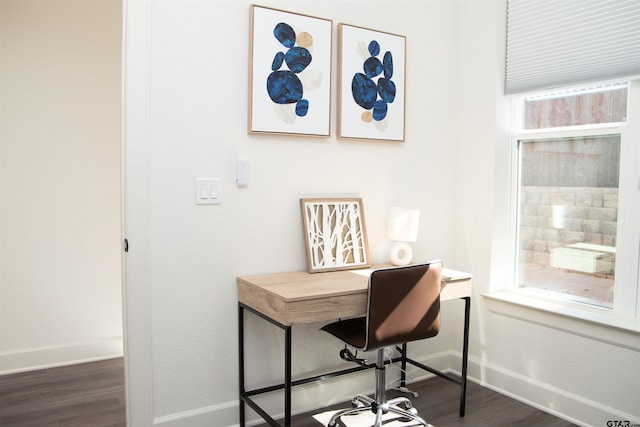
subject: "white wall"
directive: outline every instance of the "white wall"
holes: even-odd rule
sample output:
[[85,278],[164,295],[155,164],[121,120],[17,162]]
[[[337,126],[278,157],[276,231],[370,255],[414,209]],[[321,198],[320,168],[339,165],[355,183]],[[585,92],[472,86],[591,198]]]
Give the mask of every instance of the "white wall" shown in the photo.
[[[490,289],[492,263],[505,262],[492,257],[492,228],[499,215],[501,182],[493,180],[505,174],[496,170],[496,145],[506,137],[501,86],[504,1],[278,1],[267,5],[344,22],[407,35],[407,118],[405,143],[338,141],[335,136],[336,85],[331,138],[258,136],[246,134],[249,1],[172,1],[153,1],[146,15],[130,14],[126,34],[132,40],[125,67],[133,71],[125,86],[131,100],[145,105],[126,114],[127,123],[146,136],[125,141],[140,152],[143,185],[148,197],[136,213],[148,238],[130,243],[145,247],[141,278],[148,274],[152,361],[153,415],[156,424],[225,426],[237,423],[237,275],[305,269],[305,261],[298,198],[309,196],[363,196],[373,262],[386,261],[389,244],[384,234],[388,207],[399,205],[422,209],[420,239],[414,246],[417,259],[443,258],[446,266],[471,271],[474,275],[471,357],[472,374],[477,381],[583,423],[603,424],[580,411],[592,403],[612,415],[631,413],[630,400],[637,394],[628,380],[620,390],[612,385],[633,370],[638,354],[489,313],[480,294]],[[247,321],[248,378],[251,386],[279,379],[283,339],[280,332],[251,317]],[[444,306],[444,329],[440,337],[413,347],[416,357],[452,369],[459,360],[462,305],[454,301]],[[339,343],[318,331],[320,324],[294,328],[294,372],[336,365]],[[355,392],[374,388],[371,376],[306,386],[294,394],[294,412],[348,399]],[[222,206],[194,206],[194,186],[196,177],[222,178]],[[249,158],[250,182],[245,190],[234,187],[236,158]],[[605,388],[596,386],[603,377],[592,373],[608,357],[614,362],[608,366]],[[266,404],[275,415],[283,410],[279,399],[267,399]],[[334,59],[338,43],[334,36]]]
[[1,0],[0,7],[1,24],[0,211],[0,373],[24,370],[122,355],[122,333],[120,243],[120,108],[122,3],[114,0],[90,1]]
[[[237,275],[306,269],[298,199],[307,196],[358,196],[363,198],[373,262],[386,261],[389,244],[385,235],[388,209],[395,205],[419,208],[422,212],[419,243],[415,247],[416,259],[444,258],[446,265],[455,268],[458,256],[452,237],[457,233],[450,208],[455,202],[455,56],[449,53],[456,45],[455,8],[452,2],[396,2],[382,14],[360,2],[279,2],[268,5],[334,20],[334,56],[337,51],[336,26],[339,21],[407,35],[407,114],[405,143],[337,141],[335,137],[323,138],[259,136],[247,134],[248,41],[249,1],[163,1],[151,3],[150,47],[128,52],[128,70],[148,61],[149,72],[126,82],[127,92],[136,95],[148,85],[148,121],[142,114],[127,116],[128,123],[148,128],[149,203],[147,216],[149,231],[149,275],[152,327],[154,417],[158,423],[174,421],[179,426],[192,416],[217,426],[237,423]],[[250,318],[248,322],[250,362],[248,368],[251,384],[274,380],[281,371],[281,334]],[[294,371],[338,364],[339,343],[318,331],[319,325],[311,325],[294,330],[294,350],[305,348],[294,360]],[[308,387],[296,396],[295,411],[322,402],[344,400],[363,387],[373,389],[372,377],[366,375],[363,381]],[[194,206],[195,178],[208,176],[222,178],[222,206]],[[234,187],[236,158],[248,158],[251,179],[246,190]],[[448,351],[447,336],[460,333],[456,323],[428,346],[435,355]],[[131,17],[126,27],[130,37],[142,36],[136,29],[145,25]],[[462,305],[453,302],[450,317],[460,316]],[[335,135],[335,102],[331,134]],[[281,412],[281,403],[270,406]],[[132,249],[141,242],[131,241]]]

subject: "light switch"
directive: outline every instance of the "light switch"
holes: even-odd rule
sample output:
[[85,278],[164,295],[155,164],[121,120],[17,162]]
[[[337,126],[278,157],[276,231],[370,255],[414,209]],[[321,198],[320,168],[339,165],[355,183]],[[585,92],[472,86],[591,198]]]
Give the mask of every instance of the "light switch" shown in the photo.
[[196,181],[195,202],[197,205],[208,204],[221,204],[220,195],[220,178],[197,178]]

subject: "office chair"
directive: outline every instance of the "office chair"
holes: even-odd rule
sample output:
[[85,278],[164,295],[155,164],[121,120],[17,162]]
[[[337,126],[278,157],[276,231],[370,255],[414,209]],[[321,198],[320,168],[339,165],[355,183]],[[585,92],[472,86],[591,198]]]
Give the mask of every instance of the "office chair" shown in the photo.
[[346,348],[349,345],[363,351],[377,350],[375,400],[363,395],[356,396],[352,401],[353,407],[339,411],[330,418],[328,426],[333,427],[342,416],[351,415],[370,410],[376,414],[374,427],[382,427],[382,416],[388,412],[400,415],[402,419],[414,420],[427,427],[426,421],[417,415],[417,411],[405,396],[386,401],[384,347],[433,337],[438,334],[440,326],[440,296],[442,261],[435,261],[430,263],[401,267],[386,268],[372,271],[369,281],[367,313],[365,317],[342,320],[324,326],[320,329],[330,333],[345,343],[345,347],[340,353],[341,358],[366,366],[371,366],[366,360],[357,358]]

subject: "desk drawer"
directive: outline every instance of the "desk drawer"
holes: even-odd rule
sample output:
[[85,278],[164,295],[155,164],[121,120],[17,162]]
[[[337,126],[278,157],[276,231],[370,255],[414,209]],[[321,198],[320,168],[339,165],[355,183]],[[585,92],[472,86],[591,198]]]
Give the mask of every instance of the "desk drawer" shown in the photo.
[[362,316],[366,315],[367,297],[367,293],[360,293],[356,294],[336,296],[327,298],[306,300],[291,302],[287,303],[287,324],[293,325],[317,322],[349,317]]
[[367,294],[366,292],[328,297],[307,299],[287,302],[266,292],[239,283],[238,290],[238,301],[257,310],[272,319],[284,325],[291,325],[311,323],[346,317],[362,316],[366,314]]

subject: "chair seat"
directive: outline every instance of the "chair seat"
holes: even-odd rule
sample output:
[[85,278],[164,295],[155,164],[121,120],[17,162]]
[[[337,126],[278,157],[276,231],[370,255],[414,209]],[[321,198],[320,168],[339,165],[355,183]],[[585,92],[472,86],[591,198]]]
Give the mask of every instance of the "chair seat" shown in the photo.
[[360,318],[355,318],[343,320],[331,323],[324,326],[321,329],[333,335],[337,338],[354,347],[361,349],[365,347],[366,341],[366,317],[358,317]]

